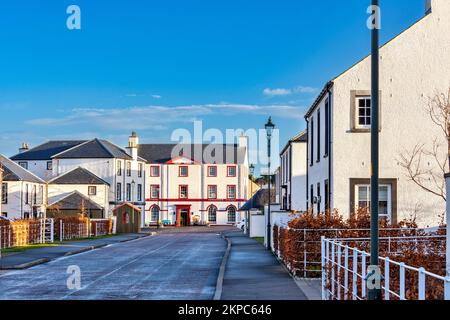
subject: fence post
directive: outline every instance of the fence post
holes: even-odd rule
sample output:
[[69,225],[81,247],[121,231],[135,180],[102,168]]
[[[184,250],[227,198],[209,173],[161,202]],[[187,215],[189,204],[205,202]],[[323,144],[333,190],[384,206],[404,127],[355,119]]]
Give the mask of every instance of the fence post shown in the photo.
[[358,253],[356,249],[357,248],[353,248],[353,273],[352,290],[352,294],[353,300],[357,300],[357,278],[358,260]]
[[337,243],[337,265],[337,300],[341,300],[341,274],[340,276],[342,258],[341,249],[341,243]]
[[60,226],[59,224],[60,228],[60,241],[63,241],[63,222],[61,218],[60,220]]
[[344,251],[344,299],[347,300],[348,300],[348,261],[349,255],[348,250],[349,252],[349,248],[346,244]]
[[385,300],[390,300],[390,261],[388,257],[385,260],[385,265],[384,269],[385,277],[384,283],[385,281]]
[[362,282],[362,298],[365,298],[366,296],[366,261],[367,253],[363,251],[362,254],[362,268],[361,272]]
[[426,277],[425,273],[425,269],[422,267],[418,270],[419,273],[418,278],[419,282],[418,289],[418,299],[421,300],[425,300],[426,295],[425,294],[425,277]]
[[399,294],[400,296],[400,300],[405,300],[405,265],[402,261],[402,263],[400,263],[400,290]]
[[325,249],[326,253],[326,271],[325,269],[326,275],[326,282],[327,288],[326,290],[327,300],[330,300],[330,291],[328,288],[329,278],[330,274],[329,273],[329,269],[328,265],[330,264],[330,241],[331,240],[327,239],[325,245],[326,245]]
[[334,239],[331,243],[330,241],[331,247],[331,293],[333,297],[333,301],[334,300],[335,292],[335,253],[335,244]]
[[11,247],[11,225],[8,225],[8,247]]
[[326,300],[325,297],[325,255],[325,237],[323,236],[321,236],[321,268],[322,272],[321,277],[321,284],[322,288],[321,292],[322,300]]
[[54,218],[50,219],[50,242],[53,243],[54,241],[54,219],[52,219]]
[[308,277],[307,276],[306,267],[307,269],[306,250],[306,231],[304,228],[303,233],[303,252],[304,252],[303,256],[304,256],[303,258],[304,262],[303,260],[304,268],[303,266],[304,274],[304,278]]

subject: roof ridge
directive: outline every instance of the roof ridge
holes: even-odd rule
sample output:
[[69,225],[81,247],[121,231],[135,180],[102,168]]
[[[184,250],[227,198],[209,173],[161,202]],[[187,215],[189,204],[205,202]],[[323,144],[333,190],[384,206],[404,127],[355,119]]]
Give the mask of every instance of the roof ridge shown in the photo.
[[[70,148],[56,154],[51,157],[51,158],[55,158],[69,151],[71,151],[88,143],[94,140],[92,138],[91,140],[87,140],[82,143],[81,143]],[[75,139],[74,141],[76,141]]]

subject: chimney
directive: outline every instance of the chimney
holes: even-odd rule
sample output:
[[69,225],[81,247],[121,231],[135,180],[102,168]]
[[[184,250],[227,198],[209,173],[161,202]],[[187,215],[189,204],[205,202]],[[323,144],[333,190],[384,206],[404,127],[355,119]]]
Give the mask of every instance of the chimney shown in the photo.
[[432,0],[425,0],[425,14],[427,15],[431,13],[432,11]]
[[239,147],[243,147],[248,148],[248,137],[243,134],[241,134],[238,138],[238,145]]
[[138,156],[138,151],[139,139],[137,135],[135,130],[133,130],[129,139],[128,147],[126,148],[128,153],[133,159],[133,160],[137,160]]
[[21,149],[20,147],[19,149],[19,153],[23,153],[29,150],[29,146],[28,143],[22,143]]

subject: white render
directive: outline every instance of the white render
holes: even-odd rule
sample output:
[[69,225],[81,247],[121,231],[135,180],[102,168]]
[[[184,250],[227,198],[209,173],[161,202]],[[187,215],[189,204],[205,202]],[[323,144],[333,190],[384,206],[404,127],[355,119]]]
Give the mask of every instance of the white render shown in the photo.
[[[450,0],[432,0],[432,13],[426,16],[380,49],[381,130],[380,135],[380,179],[395,179],[397,184],[397,220],[407,219],[415,215],[420,226],[435,226],[441,221],[440,217],[445,211],[445,201],[422,190],[407,178],[398,163],[400,154],[406,150],[410,151],[418,143],[423,143],[430,147],[435,137],[441,144],[443,156],[446,156],[446,140],[440,130],[431,120],[425,111],[428,99],[439,93],[447,93],[450,87]],[[313,184],[314,196],[317,196],[316,184],[321,183],[321,194],[324,195],[323,181],[330,178],[330,192],[331,208],[336,208],[346,217],[353,209],[350,203],[350,178],[370,178],[370,132],[351,132],[351,90],[367,91],[371,88],[370,75],[371,77],[370,55],[333,80],[328,93],[324,93],[319,103],[307,117],[309,124],[312,117],[317,123],[317,110],[321,109],[321,146],[324,150],[324,104],[327,97],[331,102],[331,155],[331,169],[328,159],[324,159],[322,154],[318,164],[315,158],[313,165],[308,167],[308,195]],[[308,134],[314,134],[315,148],[317,139],[316,129]],[[325,210],[323,200],[319,211]],[[312,208],[317,212],[316,203]]]

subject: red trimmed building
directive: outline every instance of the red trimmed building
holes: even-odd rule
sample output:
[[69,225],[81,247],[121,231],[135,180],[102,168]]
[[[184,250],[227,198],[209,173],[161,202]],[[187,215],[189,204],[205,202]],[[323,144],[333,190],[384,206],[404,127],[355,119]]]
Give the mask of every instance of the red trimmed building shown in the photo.
[[240,214],[237,210],[248,200],[248,160],[247,137],[239,137],[239,144],[197,144],[187,145],[165,144],[138,144],[138,150],[139,156],[147,161],[146,170],[146,207],[144,220],[146,225],[156,224],[158,220],[167,225],[184,226],[198,224],[205,224],[220,225],[233,224],[240,219]]

